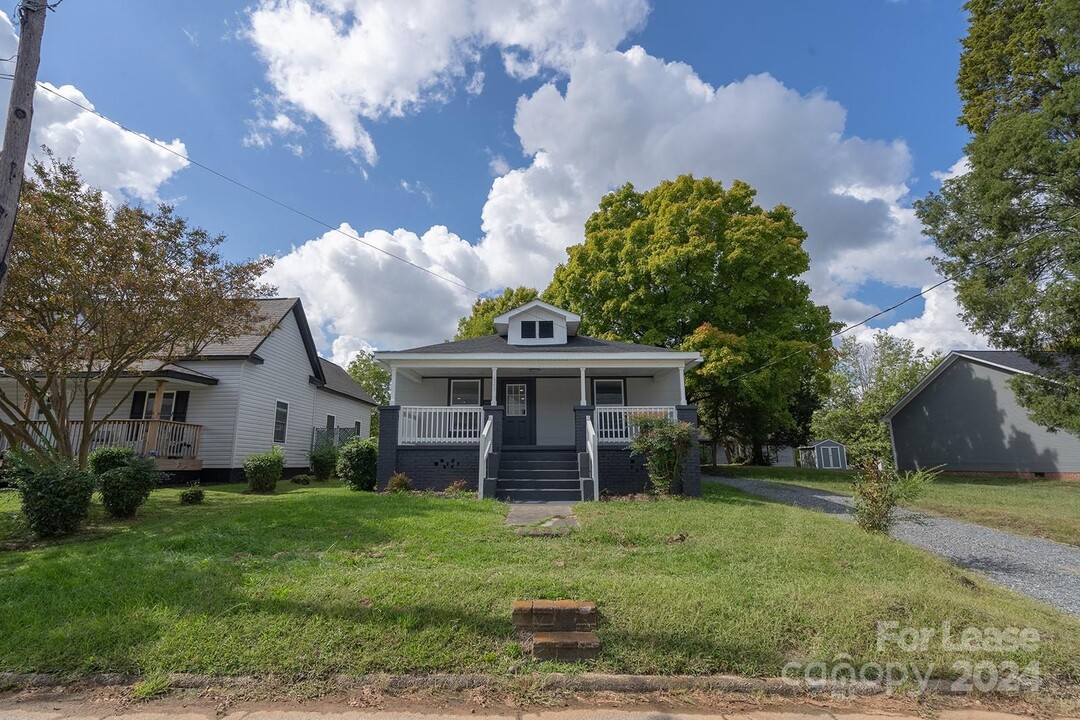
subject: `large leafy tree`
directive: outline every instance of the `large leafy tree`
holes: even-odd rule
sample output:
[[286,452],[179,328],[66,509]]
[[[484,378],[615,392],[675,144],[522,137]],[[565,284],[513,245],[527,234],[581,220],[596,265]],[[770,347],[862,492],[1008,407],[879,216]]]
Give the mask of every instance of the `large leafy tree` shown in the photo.
[[459,319],[455,340],[483,337],[495,334],[494,318],[508,311],[525,304],[537,298],[539,294],[536,289],[523,286],[513,288],[506,288],[501,295],[477,299],[472,308],[470,315]]
[[830,363],[829,336],[832,329],[828,308],[810,302],[808,285],[798,279],[809,267],[809,257],[801,245],[807,233],[795,222],[793,210],[781,205],[766,211],[754,203],[755,190],[738,180],[727,190],[717,181],[685,175],[641,194],[629,184],[605,196],[585,226],[585,243],[569,248],[569,260],[558,268],[543,298],[582,315],[582,333],[609,338],[700,351],[706,362],[688,377],[689,398],[698,405],[701,422],[713,440],[732,437],[754,448],[756,460],[763,460],[762,446],[778,437],[805,434],[809,413],[801,411],[817,392],[819,381]]
[[[389,369],[377,361],[372,353],[361,349],[347,367],[347,372],[373,399],[380,406],[389,404],[390,398],[390,382],[391,378]],[[378,415],[376,411],[372,416],[371,436],[377,436],[379,427]]]
[[[11,445],[23,447],[45,461],[59,456],[84,465],[96,429],[122,407],[145,376],[178,359],[198,354],[207,344],[253,331],[258,319],[256,299],[273,291],[258,280],[272,261],[265,259],[236,263],[223,260],[217,250],[224,237],[212,237],[163,206],[152,211],[129,205],[111,208],[98,190],[88,187],[71,164],[47,155],[46,161],[35,161],[22,190],[6,291],[0,304],[0,363],[4,377],[0,384],[0,432]],[[72,443],[71,417],[94,418]],[[133,377],[136,382],[117,385],[119,380]]]
[[845,337],[837,351],[837,361],[830,375],[829,389],[822,406],[813,418],[813,432],[816,437],[839,440],[847,446],[849,461],[853,463],[864,460],[892,463],[891,444],[887,427],[881,420],[882,416],[922,379],[941,359],[940,353],[927,353],[909,340],[878,331],[870,343],[852,337]]
[[1051,381],[1025,376],[1016,380],[1018,395],[1036,421],[1080,435],[1080,214],[1080,4],[1073,0],[969,0],[966,5],[970,18],[957,84],[964,108],[959,122],[973,134],[966,150],[971,172],[946,182],[941,191],[916,204],[919,215],[943,255],[936,263],[943,273],[956,276],[957,296],[971,328],[987,335],[995,346],[1017,350],[1046,368]]

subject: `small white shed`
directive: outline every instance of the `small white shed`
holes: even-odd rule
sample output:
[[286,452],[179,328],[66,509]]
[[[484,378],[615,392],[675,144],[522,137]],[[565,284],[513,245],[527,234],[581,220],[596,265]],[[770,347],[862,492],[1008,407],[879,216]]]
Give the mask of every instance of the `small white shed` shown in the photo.
[[845,445],[835,440],[825,439],[812,442],[808,445],[798,448],[800,464],[804,467],[838,470],[848,468]]

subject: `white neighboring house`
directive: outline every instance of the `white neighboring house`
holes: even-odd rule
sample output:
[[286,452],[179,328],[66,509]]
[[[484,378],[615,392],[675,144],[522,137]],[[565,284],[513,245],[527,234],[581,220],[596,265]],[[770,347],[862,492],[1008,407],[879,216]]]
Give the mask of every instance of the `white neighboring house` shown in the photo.
[[[636,429],[634,415],[649,414],[690,421],[696,427],[696,408],[687,404],[683,373],[701,362],[699,353],[579,336],[580,316],[536,299],[495,318],[496,335],[374,354],[391,372],[391,405],[380,409],[379,486],[384,486],[392,471],[404,472],[418,488],[439,490],[457,482],[485,496],[525,500],[595,499],[602,493],[623,494],[642,492],[647,478],[640,457],[631,457],[627,446]],[[682,493],[700,495],[700,467],[695,429],[692,449],[684,466]]]
[[[262,318],[255,332],[206,347],[199,356],[180,360],[162,369],[121,379],[99,404],[99,419],[119,403],[119,410],[97,430],[92,447],[126,444],[140,454],[156,456],[158,467],[184,479],[198,479],[203,482],[240,481],[245,458],[280,445],[286,451],[286,469],[292,473],[306,471],[314,430],[334,428],[364,437],[369,436],[375,402],[342,368],[318,356],[300,299],[294,297],[258,300]],[[10,396],[20,393],[13,379],[0,378]],[[73,414],[72,433],[82,432],[81,418]]]

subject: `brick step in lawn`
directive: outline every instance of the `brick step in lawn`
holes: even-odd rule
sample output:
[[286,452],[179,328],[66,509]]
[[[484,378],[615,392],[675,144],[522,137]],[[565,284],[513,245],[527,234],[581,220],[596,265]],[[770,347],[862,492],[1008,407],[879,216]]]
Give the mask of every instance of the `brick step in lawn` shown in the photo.
[[570,662],[595,659],[598,655],[600,650],[600,642],[596,633],[585,631],[568,631],[564,632],[538,632],[534,634],[532,648],[534,657],[541,660],[552,660]]
[[562,600],[520,600],[513,603],[512,620],[515,627],[519,632],[532,633],[544,631],[592,631],[598,628],[598,615],[595,603],[590,601]]

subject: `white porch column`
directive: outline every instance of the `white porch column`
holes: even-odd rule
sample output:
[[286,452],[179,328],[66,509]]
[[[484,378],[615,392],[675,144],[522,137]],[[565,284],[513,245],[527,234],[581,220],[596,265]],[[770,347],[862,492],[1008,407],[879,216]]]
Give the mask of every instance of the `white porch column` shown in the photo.
[[680,390],[680,404],[686,406],[687,402],[684,372],[684,367],[680,365],[678,369],[678,375]]
[[390,406],[396,405],[397,368],[395,366],[391,366],[390,389]]
[[586,382],[586,369],[583,367],[580,368],[580,405],[584,407],[587,403]]
[[491,370],[491,397],[490,406],[497,406],[497,367],[493,366]]

